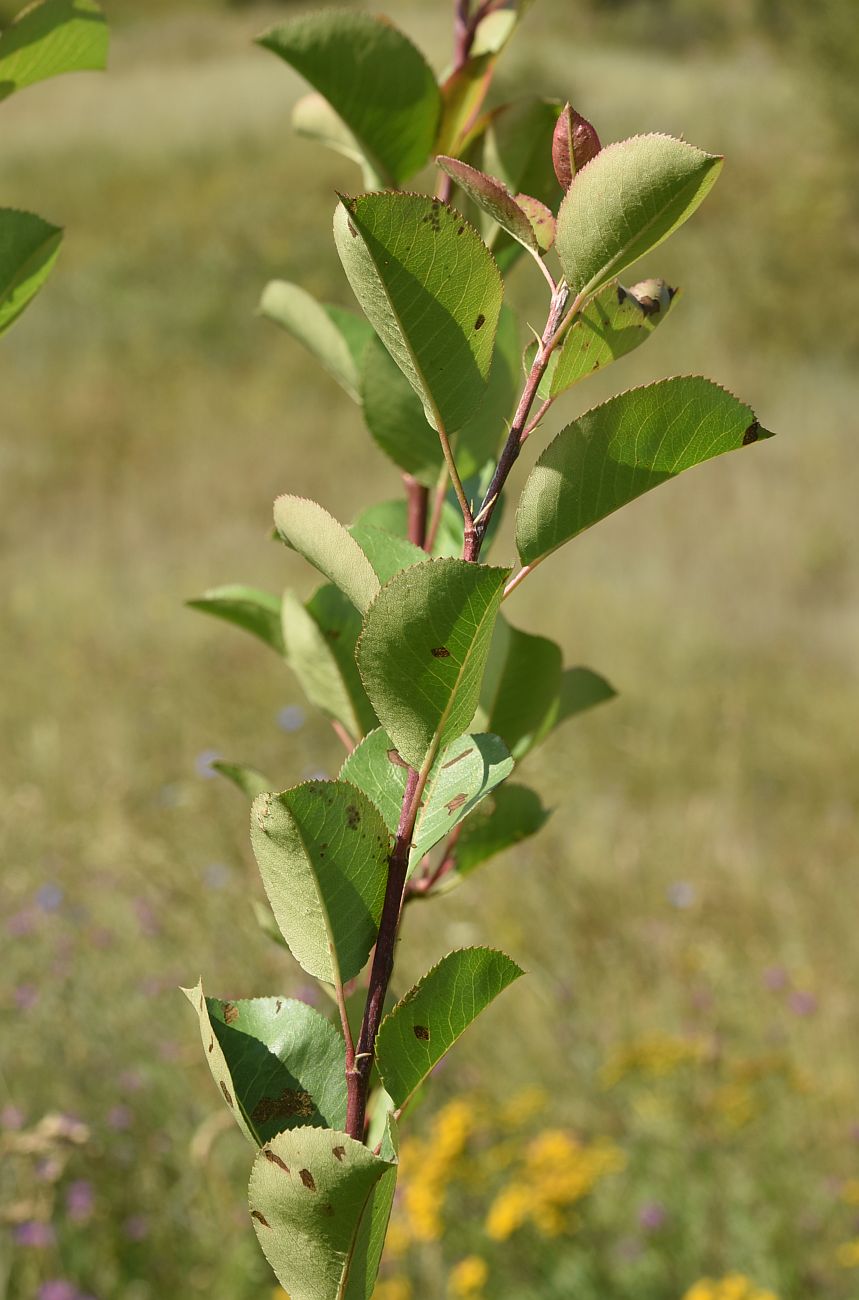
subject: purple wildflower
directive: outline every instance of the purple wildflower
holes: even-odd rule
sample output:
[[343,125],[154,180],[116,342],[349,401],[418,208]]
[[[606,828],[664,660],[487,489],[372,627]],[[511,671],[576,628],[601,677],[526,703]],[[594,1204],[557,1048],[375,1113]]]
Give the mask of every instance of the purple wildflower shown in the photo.
[[305,711],[300,706],[288,706],[283,708],[278,712],[277,719],[278,725],[280,729],[288,733],[292,733],[298,731],[303,726],[306,719]]
[[791,994],[788,1005],[793,1013],[798,1016],[803,1017],[813,1015],[816,1011],[818,1007],[818,1001],[814,994],[805,991],[797,990]]
[[54,883],[48,883],[41,887],[36,894],[36,904],[42,912],[56,912],[61,907],[64,895],[63,889]]
[[766,969],[763,974],[763,982],[765,987],[772,992],[777,992],[782,991],[788,986],[789,978],[786,970],[780,966],[774,966]]
[[137,1242],[145,1240],[149,1232],[149,1227],[146,1218],[142,1215],[137,1214],[131,1216],[124,1221],[123,1228],[125,1235],[129,1240]]
[[659,1202],[647,1202],[639,1208],[638,1219],[640,1227],[647,1232],[657,1232],[664,1226],[668,1217],[665,1209]]
[[222,757],[220,753],[213,749],[206,749],[197,755],[195,762],[195,768],[197,775],[204,779],[213,779],[217,774],[212,765]]
[[42,1249],[52,1246],[55,1241],[55,1233],[51,1224],[35,1220],[30,1220],[17,1225],[13,1234],[16,1244],[21,1246]]
[[120,1104],[111,1108],[107,1116],[107,1122],[109,1127],[117,1131],[122,1131],[126,1130],[131,1126],[133,1115],[129,1107],[125,1105]]
[[40,994],[37,986],[31,983],[25,983],[18,986],[14,991],[14,999],[17,1009],[21,1011],[28,1011],[34,1008],[38,1003]]
[[86,1180],[75,1180],[69,1186],[66,1193],[66,1209],[69,1219],[79,1223],[86,1222],[92,1215],[94,1207],[94,1194],[92,1184]]
[[25,1121],[25,1116],[23,1111],[18,1107],[14,1105],[5,1105],[0,1112],[0,1129],[7,1131],[18,1131],[24,1127]]
[[79,1300],[80,1293],[72,1283],[63,1279],[54,1279],[43,1283],[38,1292],[38,1300]]

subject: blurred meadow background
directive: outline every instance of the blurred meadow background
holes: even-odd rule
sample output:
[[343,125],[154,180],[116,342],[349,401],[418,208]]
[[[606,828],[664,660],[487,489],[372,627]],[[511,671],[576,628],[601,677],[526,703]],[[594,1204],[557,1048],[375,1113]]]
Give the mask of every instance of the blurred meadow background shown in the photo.
[[[502,61],[496,97],[541,92],[571,100],[609,140],[657,128],[728,156],[723,178],[695,220],[640,267],[685,288],[671,322],[643,348],[558,404],[539,440],[618,387],[676,372],[707,373],[749,401],[778,438],[698,470],[609,519],[545,565],[510,601],[509,618],[561,641],[567,660],[603,671],[620,696],[553,735],[520,773],[556,811],[543,831],[440,902],[409,909],[398,988],[457,944],[504,945],[530,972],[463,1039],[413,1123],[379,1300],[456,1296],[505,1300],[853,1300],[859,1295],[859,746],[859,473],[857,469],[859,194],[859,20],[853,0],[538,0]],[[261,898],[242,797],[211,773],[213,756],[252,763],[287,785],[340,766],[339,742],[260,643],[183,607],[183,601],[222,581],[311,591],[310,571],[269,537],[271,500],[285,490],[321,499],[342,520],[400,490],[397,475],[363,434],[355,408],[288,338],[254,314],[263,285],[280,275],[333,302],[351,302],[329,233],[335,188],[358,187],[352,165],[292,136],[288,118],[301,83],[250,38],[294,6],[107,0],[114,33],[110,74],[56,80],[2,105],[1,201],[40,212],[68,229],[56,276],[0,348],[1,778],[3,982],[0,992],[0,1296],[5,1300],[264,1300],[278,1293],[249,1226],[244,1196],[250,1154],[214,1091],[180,986],[203,976],[217,995],[314,994],[288,956],[260,934],[248,898]],[[444,67],[451,18],[444,0],[392,0],[380,6]],[[545,287],[522,265],[510,290],[537,324]]]

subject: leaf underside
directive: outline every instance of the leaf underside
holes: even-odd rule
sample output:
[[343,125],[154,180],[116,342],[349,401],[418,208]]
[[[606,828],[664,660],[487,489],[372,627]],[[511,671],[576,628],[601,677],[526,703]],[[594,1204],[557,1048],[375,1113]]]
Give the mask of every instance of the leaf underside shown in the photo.
[[27,6],[0,36],[0,100],[28,86],[58,75],[78,71],[101,70],[106,66],[109,36],[104,14],[95,0],[44,0]]

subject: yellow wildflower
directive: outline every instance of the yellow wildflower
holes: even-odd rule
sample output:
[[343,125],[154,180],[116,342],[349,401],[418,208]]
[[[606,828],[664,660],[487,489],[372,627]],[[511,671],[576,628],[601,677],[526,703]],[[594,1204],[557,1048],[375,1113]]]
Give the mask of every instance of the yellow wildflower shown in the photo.
[[836,1256],[838,1264],[844,1268],[855,1268],[859,1267],[859,1237],[850,1241],[844,1243],[838,1247]]
[[503,1241],[507,1239],[525,1223],[530,1213],[532,1198],[528,1187],[520,1183],[511,1183],[497,1195],[490,1208],[486,1222],[486,1233],[492,1240]]
[[709,1279],[705,1279],[698,1280],[684,1295],[683,1300],[715,1300],[716,1295],[715,1284]]
[[701,1041],[679,1036],[663,1035],[654,1035],[635,1040],[614,1052],[605,1063],[600,1072],[601,1081],[606,1089],[613,1087],[628,1075],[635,1073],[658,1078],[669,1076],[684,1065],[699,1062],[706,1054],[706,1047]]
[[500,1108],[499,1117],[501,1124],[508,1129],[515,1129],[523,1125],[544,1111],[548,1105],[549,1097],[545,1090],[537,1086],[533,1086],[518,1091]]
[[841,1198],[847,1204],[852,1206],[859,1205],[859,1179],[855,1179],[846,1180],[841,1189]]
[[451,1271],[448,1281],[450,1290],[453,1295],[464,1300],[479,1296],[486,1284],[489,1272],[487,1264],[482,1257],[475,1255],[470,1255],[458,1262]]
[[[731,1128],[740,1129],[751,1121],[758,1112],[758,1105],[750,1088],[742,1084],[730,1084],[716,1090],[711,1101],[715,1111]],[[729,1293],[727,1300],[733,1300]]]
[[742,1274],[731,1274],[718,1281],[707,1278],[701,1279],[697,1282],[685,1293],[683,1300],[779,1300],[771,1290],[763,1290],[755,1286],[748,1277]]
[[412,1285],[406,1277],[396,1276],[378,1282],[373,1292],[372,1300],[412,1300]]

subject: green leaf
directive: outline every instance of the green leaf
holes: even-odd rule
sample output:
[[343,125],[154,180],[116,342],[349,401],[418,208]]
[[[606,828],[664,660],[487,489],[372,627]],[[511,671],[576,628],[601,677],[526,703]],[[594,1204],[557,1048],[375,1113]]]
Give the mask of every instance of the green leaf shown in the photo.
[[[512,771],[514,764],[506,745],[495,735],[462,735],[443,749],[436,759],[429,775],[413,833],[409,862],[410,873],[431,849],[449,835]],[[367,735],[346,760],[338,777],[362,790],[380,811],[391,835],[396,833],[406,787],[408,769],[385,731],[379,729]]]
[[544,809],[538,795],[532,789],[512,783],[507,783],[498,789],[465,824],[456,847],[456,876],[464,877],[490,858],[538,832],[549,818],[549,812]]
[[587,413],[563,430],[540,456],[524,488],[517,513],[516,538],[522,564],[534,566],[567,541],[638,496],[700,462],[772,435],[757,423],[753,411],[717,385],[699,376],[669,379],[623,393]]
[[284,328],[306,348],[354,401],[360,402],[360,370],[364,350],[374,334],[366,321],[354,314],[335,307],[322,305],[311,295],[297,285],[276,279],[268,284],[261,299],[260,313]]
[[554,215],[548,206],[540,201],[526,194],[520,193],[516,195],[516,203],[525,214],[531,225],[538,249],[542,253],[547,251],[553,246],[556,235],[556,223]]
[[253,801],[258,795],[274,790],[275,786],[265,775],[253,767],[218,760],[211,763],[212,768],[231,782],[244,794]]
[[32,214],[11,209],[0,209],[0,334],[9,328],[43,286],[57,258],[62,237],[62,230]]
[[477,409],[486,391],[503,291],[499,270],[474,229],[452,208],[429,196],[400,193],[379,193],[341,199],[335,215],[335,240],[346,275],[367,317],[420,398],[429,423],[452,434],[461,428]]
[[[500,445],[506,437],[507,425],[512,417],[521,387],[519,376],[520,341],[518,321],[514,312],[506,306],[501,308],[487,392],[477,411],[454,437],[452,443],[458,469],[463,483],[483,471],[488,461],[496,462]],[[462,515],[457,505],[456,510],[459,544],[455,554],[460,554],[462,547]]]
[[292,495],[282,495],[275,500],[274,519],[276,531],[283,542],[299,553],[346,594],[362,614],[378,592],[380,584],[367,557],[346,529],[316,502]]
[[355,523],[349,530],[368,558],[379,580],[383,584],[397,573],[416,564],[426,561],[427,553],[406,539],[397,537],[386,531],[366,523]]
[[564,273],[575,294],[591,294],[662,242],[696,210],[717,179],[724,160],[666,135],[641,135],[603,148],[576,176],[559,209],[556,246]]
[[483,17],[477,26],[472,51],[475,55],[486,51],[498,53],[503,49],[518,23],[535,0],[501,0],[495,6],[492,12]]
[[57,75],[75,71],[100,70],[106,66],[109,39],[106,21],[101,8],[92,0],[44,0],[24,8],[0,37],[0,100],[23,88]]
[[610,283],[589,303],[570,329],[562,346],[553,359],[548,395],[556,397],[586,377],[640,346],[668,316],[678,292],[663,281],[651,279],[625,289],[616,282]]
[[201,597],[185,602],[189,607],[214,616],[250,632],[281,655],[285,652],[281,626],[281,601],[270,593],[239,584],[232,584],[208,590]]
[[231,1001],[203,997],[202,980],[196,988],[183,990],[198,1016],[204,1051],[212,1076],[243,1134],[258,1147],[280,1132],[305,1125],[341,1129],[346,1121],[345,1045],[342,1036],[327,1019],[299,1000],[270,997]]
[[437,158],[437,164],[468,196],[474,203],[504,230],[534,255],[540,256],[540,247],[530,220],[503,183],[460,160],[442,155]]
[[[552,160],[552,141],[556,123],[562,107],[558,102],[532,97],[496,109],[491,115],[482,143],[481,170],[500,179],[512,194],[526,194],[546,205],[552,212],[556,211],[562,192],[555,175]],[[520,249],[507,235],[496,229],[485,234],[490,245],[503,270],[508,270]]]
[[616,697],[617,693],[607,680],[600,675],[585,667],[572,667],[564,670],[561,682],[558,716],[554,725],[558,725],[569,718]]
[[377,725],[377,720],[362,685],[355,660],[355,649],[361,629],[361,618],[349,599],[332,584],[324,584],[304,606],[292,592],[285,592],[282,604],[282,625],[286,658],[310,703],[341,723],[353,737],[360,737]]
[[[363,510],[356,520],[356,524],[374,526],[405,539],[408,532],[408,510],[406,501],[402,497],[395,500],[378,503]],[[462,515],[457,505],[445,500],[442,509],[440,523],[433,551],[434,556],[456,557],[461,554],[463,543],[463,532]]]
[[416,769],[433,762],[438,749],[465,731],[474,714],[493,627],[509,571],[452,559],[429,560],[395,576],[384,586],[366,614],[356,652],[363,684],[380,720],[401,756]]
[[384,1086],[398,1107],[402,1108],[434,1067],[482,1010],[501,992],[525,972],[504,953],[485,948],[471,948],[450,953],[421,979],[417,985],[399,1002],[382,1022],[377,1039],[377,1061]]
[[500,615],[496,622],[480,695],[477,724],[502,737],[517,761],[525,756],[557,714],[561,682],[562,655],[560,647],[549,639],[524,632],[512,626]]
[[275,27],[258,39],[260,44],[285,60],[331,103],[378,174],[398,186],[425,165],[433,148],[441,112],[441,96],[433,73],[420,52],[393,24],[365,13],[340,11],[310,13]]
[[488,91],[497,58],[494,52],[488,51],[476,56],[469,57],[463,65],[452,72],[440,87],[443,104],[442,116],[434,149],[436,154],[457,156],[465,144]]
[[292,1300],[370,1300],[395,1188],[397,1167],[393,1159],[384,1159],[344,1133],[326,1129],[302,1128],[279,1134],[263,1147],[255,1159],[249,1186],[249,1202],[253,1224],[261,1246],[278,1279]]
[[251,841],[271,908],[294,957],[311,976],[337,986],[355,977],[363,967],[375,942],[386,885],[390,836],[379,812],[359,789],[343,782],[311,781],[280,794],[263,794],[252,804]]
[[297,135],[317,142],[357,163],[361,168],[365,186],[369,189],[385,188],[386,178],[380,175],[365,157],[355,137],[329,103],[322,95],[313,93],[302,97],[295,103],[292,115],[292,126]]

